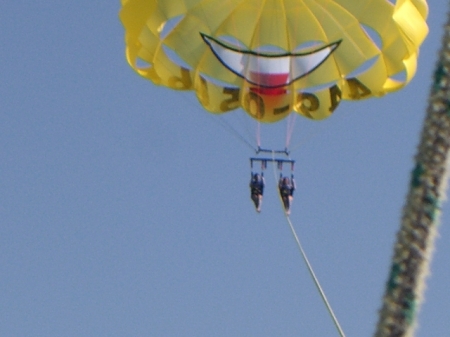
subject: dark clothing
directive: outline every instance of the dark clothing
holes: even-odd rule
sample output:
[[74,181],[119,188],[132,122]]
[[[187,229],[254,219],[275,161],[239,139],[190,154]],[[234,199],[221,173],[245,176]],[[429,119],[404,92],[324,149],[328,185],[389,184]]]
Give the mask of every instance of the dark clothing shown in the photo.
[[259,183],[257,184],[251,184],[250,186],[251,190],[251,194],[262,195],[263,195],[264,185]]
[[293,198],[293,194],[296,188],[295,181],[293,177],[290,178],[286,177],[280,177],[279,183],[278,188],[279,186],[279,191],[285,210],[286,214],[289,215],[290,213],[290,209]]
[[280,195],[283,197],[293,196],[293,194],[296,188],[295,184],[295,180],[292,178],[290,179],[286,177],[284,178],[280,178],[279,183],[279,187]]
[[262,176],[256,175],[254,176],[253,176],[251,181],[250,184],[251,194],[263,195],[265,183],[264,184],[264,179]]
[[252,174],[252,178],[250,182],[251,198],[255,205],[256,211],[259,212],[261,211],[261,206],[265,184],[263,176],[258,174]]

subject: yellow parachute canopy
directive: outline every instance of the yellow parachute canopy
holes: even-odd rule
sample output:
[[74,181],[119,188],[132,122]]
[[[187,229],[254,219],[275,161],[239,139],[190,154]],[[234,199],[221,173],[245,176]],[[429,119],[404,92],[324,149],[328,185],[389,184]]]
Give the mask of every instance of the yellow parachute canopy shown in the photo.
[[157,84],[180,90],[194,90],[201,104],[210,112],[221,113],[241,107],[253,117],[263,122],[274,122],[284,118],[292,111],[312,119],[322,119],[331,115],[341,100],[357,100],[377,96],[400,89],[408,83],[415,74],[419,47],[428,33],[426,21],[428,10],[426,0],[397,0],[394,4],[386,0],[168,0],[122,0],[121,19],[125,28],[126,53],[129,64],[142,76]]

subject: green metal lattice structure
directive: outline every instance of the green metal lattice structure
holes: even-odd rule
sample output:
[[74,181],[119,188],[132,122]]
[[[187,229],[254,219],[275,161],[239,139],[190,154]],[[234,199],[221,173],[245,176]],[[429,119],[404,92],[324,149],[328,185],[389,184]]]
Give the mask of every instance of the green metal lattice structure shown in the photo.
[[446,196],[446,189],[448,173],[450,142],[450,12],[445,26],[441,49],[435,71],[428,104],[427,112],[415,161],[415,166],[412,172],[410,186],[402,216],[401,226],[397,236],[397,241],[394,248],[394,253],[375,335],[377,337],[413,337],[417,324],[417,314],[424,296],[426,278],[429,272],[440,215],[440,207]]

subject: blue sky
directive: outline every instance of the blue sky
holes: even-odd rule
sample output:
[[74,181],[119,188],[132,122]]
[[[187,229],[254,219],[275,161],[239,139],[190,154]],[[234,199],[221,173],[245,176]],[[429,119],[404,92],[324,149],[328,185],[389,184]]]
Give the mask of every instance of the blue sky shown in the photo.
[[[136,75],[126,62],[124,55],[123,29],[118,18],[119,2],[81,1],[69,4],[56,1],[33,3],[20,0],[1,3],[0,36],[0,159],[0,336],[261,336],[338,336],[308,274],[280,207],[271,170],[266,173],[267,185],[262,214],[255,214],[248,192],[250,150],[201,109],[192,93],[180,93],[157,87]],[[354,103],[342,103],[331,118],[317,124],[298,117],[292,144],[301,144],[291,155],[297,162],[295,173],[298,184],[291,217],[323,287],[347,336],[372,336],[382,296],[426,106],[426,100],[439,46],[448,3],[442,0],[430,1],[430,33],[421,50],[418,73],[410,85],[400,92],[380,98]],[[447,205],[443,206],[443,219],[417,336],[445,336],[449,334],[450,290],[450,253]],[[263,144],[284,147],[283,124],[263,131]],[[240,127],[239,111],[229,119]]]

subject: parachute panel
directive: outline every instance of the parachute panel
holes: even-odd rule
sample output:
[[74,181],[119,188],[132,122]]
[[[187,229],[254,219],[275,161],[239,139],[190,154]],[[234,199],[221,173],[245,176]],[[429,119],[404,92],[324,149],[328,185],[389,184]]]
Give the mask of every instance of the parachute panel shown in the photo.
[[419,48],[429,30],[425,22],[428,12],[427,2],[423,0],[397,0],[394,4],[385,0],[267,0],[263,2],[259,0],[208,0],[122,0],[120,18],[125,28],[126,53],[129,64],[142,76],[157,84],[178,90],[195,90],[200,103],[210,112],[219,113],[241,108],[254,118],[262,122],[277,122],[293,111],[306,117],[319,120],[330,116],[342,100],[358,100],[382,95],[402,88],[412,79],[416,71]]

